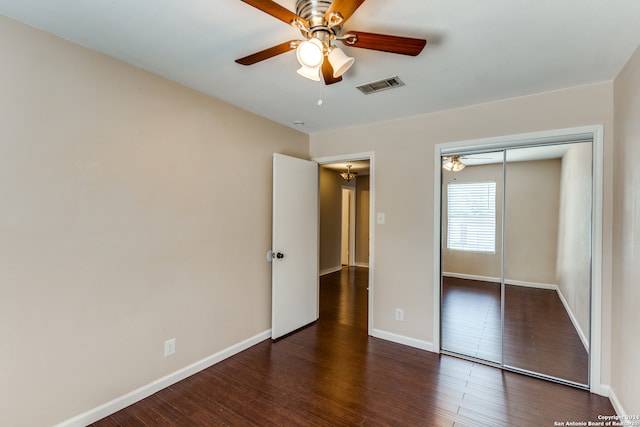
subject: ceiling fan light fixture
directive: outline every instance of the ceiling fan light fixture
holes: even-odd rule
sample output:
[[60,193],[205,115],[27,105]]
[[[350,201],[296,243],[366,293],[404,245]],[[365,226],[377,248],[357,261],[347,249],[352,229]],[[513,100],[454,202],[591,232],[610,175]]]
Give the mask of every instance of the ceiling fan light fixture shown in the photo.
[[310,68],[303,66],[297,70],[297,73],[306,78],[315,81],[320,81],[320,75],[319,68]]
[[447,157],[443,157],[442,168],[447,171],[452,172],[457,172],[462,170],[467,166],[460,160],[460,156],[451,156]]
[[324,47],[321,41],[315,38],[311,38],[311,39],[301,42],[296,49],[296,54],[298,61],[302,67],[313,69],[319,68],[322,64],[324,56]]
[[354,58],[347,56],[341,49],[337,47],[333,47],[328,55],[328,59],[333,69],[333,77],[335,78],[339,77],[347,71],[351,67],[354,62]]

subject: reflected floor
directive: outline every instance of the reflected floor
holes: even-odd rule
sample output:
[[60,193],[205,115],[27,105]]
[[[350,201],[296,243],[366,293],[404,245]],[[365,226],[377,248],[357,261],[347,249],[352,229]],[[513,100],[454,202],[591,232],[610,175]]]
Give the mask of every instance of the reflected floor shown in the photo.
[[[557,293],[553,290],[507,285],[505,289],[504,365],[537,373],[581,384],[588,384],[588,354]],[[497,363],[501,361],[500,322],[500,284],[494,283],[445,277],[443,283],[442,328],[442,348],[449,351]]]
[[500,284],[445,277],[443,281],[442,327],[442,348],[457,353],[496,363],[501,363],[501,341]]

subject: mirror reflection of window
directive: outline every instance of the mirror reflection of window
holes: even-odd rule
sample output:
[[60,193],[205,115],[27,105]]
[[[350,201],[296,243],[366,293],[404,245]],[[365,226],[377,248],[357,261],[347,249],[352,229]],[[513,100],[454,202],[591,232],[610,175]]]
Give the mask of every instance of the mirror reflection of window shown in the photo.
[[468,183],[449,183],[447,187],[448,212],[447,231],[447,249],[476,252],[495,253],[496,225],[496,182],[470,182]]

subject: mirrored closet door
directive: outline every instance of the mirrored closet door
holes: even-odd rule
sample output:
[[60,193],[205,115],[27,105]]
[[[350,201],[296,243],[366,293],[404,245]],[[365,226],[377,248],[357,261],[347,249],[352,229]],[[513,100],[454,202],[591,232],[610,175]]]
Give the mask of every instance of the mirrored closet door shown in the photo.
[[442,262],[441,307],[442,349],[447,351],[497,364],[502,364],[502,229],[503,151],[489,153],[456,155],[443,159],[442,182]]
[[585,388],[588,386],[591,297],[591,252],[593,176],[592,167],[592,141],[573,142],[506,147],[490,152],[473,153],[464,151],[443,157],[441,204],[442,208],[441,257],[441,351]]
[[592,146],[590,142],[576,143],[506,150],[505,180],[504,323],[504,365],[559,380],[582,385],[588,385],[589,363],[589,338],[591,277]]

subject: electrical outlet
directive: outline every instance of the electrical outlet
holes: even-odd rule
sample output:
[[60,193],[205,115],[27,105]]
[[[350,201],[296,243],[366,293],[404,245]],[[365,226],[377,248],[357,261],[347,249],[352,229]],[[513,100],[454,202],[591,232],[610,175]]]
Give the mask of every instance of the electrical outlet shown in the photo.
[[395,311],[395,320],[399,321],[403,321],[404,319],[404,310],[399,308],[396,308]]
[[174,354],[176,350],[176,340],[177,339],[173,338],[172,339],[166,340],[164,344],[164,357],[168,357]]

